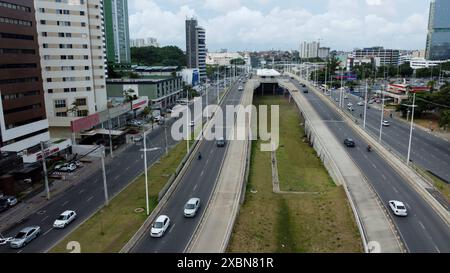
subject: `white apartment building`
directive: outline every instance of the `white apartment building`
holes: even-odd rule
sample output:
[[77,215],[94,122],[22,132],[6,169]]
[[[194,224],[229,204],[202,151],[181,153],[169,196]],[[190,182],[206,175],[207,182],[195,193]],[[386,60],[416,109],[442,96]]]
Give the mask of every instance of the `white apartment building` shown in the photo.
[[231,62],[231,60],[236,59],[244,59],[244,58],[241,54],[237,53],[230,52],[220,53],[208,52],[207,54],[206,61],[206,65],[211,65],[230,66]]
[[320,43],[318,42],[308,42],[304,41],[306,42],[301,43],[300,48],[300,58],[305,59],[313,58],[317,58],[319,55],[319,51]]
[[49,121],[51,137],[70,137],[70,131],[71,121],[107,109],[107,100],[105,76],[105,45],[102,0],[34,0],[36,8],[36,17],[40,51],[43,83],[45,96],[46,112]]

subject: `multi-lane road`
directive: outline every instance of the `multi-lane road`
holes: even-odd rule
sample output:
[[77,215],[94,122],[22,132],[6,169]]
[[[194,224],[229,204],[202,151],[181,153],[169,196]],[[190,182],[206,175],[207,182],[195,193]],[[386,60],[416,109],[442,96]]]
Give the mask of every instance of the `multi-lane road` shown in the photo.
[[[414,129],[413,133],[411,149],[411,155],[410,159],[415,163],[430,171],[440,177],[444,179],[450,183],[450,142],[428,133],[420,129]],[[406,160],[409,142],[410,128],[409,124],[387,116],[383,118],[389,121],[391,125],[382,128],[382,143],[387,144],[390,148],[394,150]],[[380,132],[381,116],[381,110],[375,108],[374,104],[367,110],[366,125],[366,129],[371,133],[378,137]],[[354,118],[359,120],[359,124],[363,125],[364,110],[364,106],[358,106],[357,103],[365,99],[355,95],[347,93],[348,97],[344,102],[345,109],[347,109],[347,104],[352,102],[354,111],[350,111]],[[339,100],[339,90],[331,90],[331,96],[334,101]],[[364,92],[358,94],[364,97]]]
[[[144,253],[181,253],[185,251],[193,235],[206,208],[206,205],[211,196],[220,171],[221,166],[226,153],[226,147],[217,147],[215,141],[205,141],[200,144],[199,150],[202,155],[202,159],[193,161],[186,173],[182,178],[179,185],[171,196],[167,204],[162,210],[160,214],[169,216],[171,224],[165,234],[162,238],[152,238],[148,229],[146,233],[133,248],[131,252]],[[189,199],[195,197],[200,198],[202,204],[196,218],[185,218],[183,214],[184,205]],[[240,101],[242,92],[238,91],[238,85],[235,85],[223,100],[221,106],[223,111],[226,105],[237,105]],[[224,134],[228,133],[230,128],[224,128]]]
[[[408,183],[379,155],[375,152],[369,152],[365,149],[369,144],[364,140],[347,125],[337,112],[324,102],[311,90],[308,94],[301,94],[305,99],[309,101],[330,129],[337,139],[342,141],[346,138],[351,138],[355,140],[356,144],[356,148],[346,148],[350,156],[366,177],[369,182],[380,198],[386,209],[391,216],[401,238],[409,252],[428,252],[432,253],[441,252],[450,252],[450,229],[440,217]],[[409,212],[409,216],[402,218],[393,216],[388,206],[388,200],[399,200],[405,203]],[[302,89],[297,81],[291,80],[301,91]]]
[[[20,249],[11,249],[8,244],[0,246],[0,253],[11,253],[24,252],[37,253],[46,252],[58,242],[69,234],[82,222],[94,214],[105,203],[102,175],[101,170],[98,170],[84,180],[57,196],[38,212],[29,216],[20,224],[4,232],[2,236],[9,237],[13,237],[23,228],[29,226],[37,225],[41,227],[41,235],[25,247]],[[142,145],[130,145],[126,150],[115,156],[114,160],[106,165],[106,172],[108,189],[108,193],[112,196],[119,192],[143,172],[144,168],[143,163],[143,158]],[[147,134],[147,148],[158,147],[162,149],[147,153],[149,166],[158,160],[164,153],[165,141],[163,128],[157,127],[156,129]],[[64,210],[75,210],[77,213],[77,219],[73,223],[62,230],[57,230],[53,228],[53,222]],[[209,104],[214,104],[217,100],[215,88],[211,87],[208,98]],[[169,146],[173,146],[177,143],[168,133],[167,137]],[[169,126],[176,120],[169,119],[166,124]],[[203,105],[206,105],[206,96],[202,96]],[[193,110],[193,104],[189,107]],[[194,120],[198,117],[193,117]]]

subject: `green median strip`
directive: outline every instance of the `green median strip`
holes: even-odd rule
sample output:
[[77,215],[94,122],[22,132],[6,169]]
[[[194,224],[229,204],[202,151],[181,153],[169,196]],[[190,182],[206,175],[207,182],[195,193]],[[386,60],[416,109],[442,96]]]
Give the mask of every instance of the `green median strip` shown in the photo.
[[[64,253],[71,252],[65,248],[69,242],[74,241],[80,243],[82,253],[117,253],[131,238],[141,226],[147,218],[145,210],[145,181],[143,173],[129,185],[111,201],[108,207],[105,207],[96,213],[50,251],[54,253]],[[151,167],[148,172],[150,204],[150,212],[156,207],[158,194],[170,177],[175,171],[183,158],[186,154],[186,144],[183,140],[173,148],[169,153]]]
[[280,105],[280,147],[276,152],[280,186],[282,193],[274,193],[272,183],[271,152],[260,152],[261,139],[252,143],[252,151],[249,180],[247,186],[245,201],[240,210],[228,248],[228,252],[237,253],[245,252],[266,253],[276,252],[287,253],[310,253],[363,252],[361,238],[343,188],[334,184],[313,149],[303,138],[303,127],[298,125],[303,123],[294,103],[289,104],[288,100],[280,96],[255,97],[254,105]]

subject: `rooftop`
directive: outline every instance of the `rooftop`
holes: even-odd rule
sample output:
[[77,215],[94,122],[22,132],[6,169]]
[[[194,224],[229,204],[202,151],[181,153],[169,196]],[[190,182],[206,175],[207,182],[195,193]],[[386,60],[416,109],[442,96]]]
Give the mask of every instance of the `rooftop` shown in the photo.
[[279,77],[281,74],[275,70],[273,69],[258,69],[257,72],[257,76],[262,77]]

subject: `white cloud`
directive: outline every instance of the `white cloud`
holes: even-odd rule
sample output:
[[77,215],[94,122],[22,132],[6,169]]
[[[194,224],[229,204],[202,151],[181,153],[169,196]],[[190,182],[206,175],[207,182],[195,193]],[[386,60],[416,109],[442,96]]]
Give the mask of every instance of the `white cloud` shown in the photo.
[[[298,6],[290,8],[276,6],[263,12],[257,8],[242,7],[239,0],[216,1],[206,0],[203,6],[210,5],[207,10],[211,10],[214,6],[215,14],[198,9],[200,17],[189,4],[177,7],[173,10],[165,10],[156,4],[154,0],[134,0],[130,2],[136,12],[130,15],[131,37],[156,37],[164,44],[174,44],[184,49],[185,45],[185,17],[195,15],[199,18],[199,24],[206,28],[207,36],[207,45],[210,50],[216,50],[221,48],[238,49],[266,49],[270,48],[297,49],[301,41],[323,39],[322,43],[335,49],[351,49],[355,47],[378,45],[395,48],[424,48],[426,36],[427,12],[421,10],[400,16],[391,16],[395,14],[401,14],[402,1],[398,2],[389,0],[329,0],[324,12],[314,14],[308,10]],[[267,0],[252,0],[256,1],[269,1]],[[219,7],[224,8],[219,12]]]
[[204,8],[209,9],[219,12],[224,12],[232,10],[235,10],[241,7],[241,5],[240,0],[205,0]]

